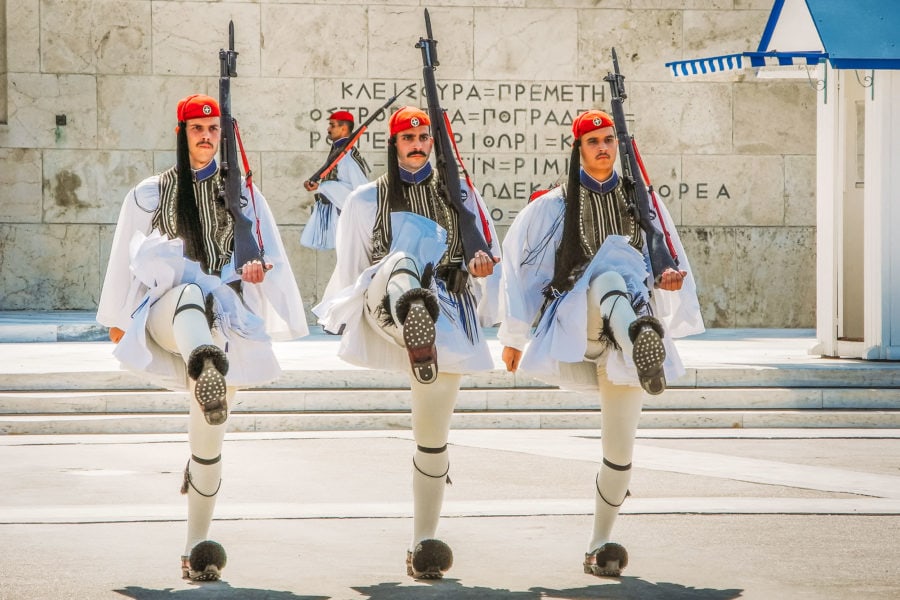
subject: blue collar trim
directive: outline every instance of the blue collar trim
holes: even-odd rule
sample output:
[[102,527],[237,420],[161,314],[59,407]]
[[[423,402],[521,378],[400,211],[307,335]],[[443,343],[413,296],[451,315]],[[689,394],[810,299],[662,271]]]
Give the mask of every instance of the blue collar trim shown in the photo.
[[605,181],[601,182],[594,178],[582,169],[580,175],[580,181],[583,186],[596,193],[605,194],[611,192],[619,182],[619,177],[617,172],[613,171],[612,175]]
[[339,139],[332,142],[332,146],[336,148],[341,148],[345,145],[346,145],[349,140],[349,137],[345,137]]
[[409,184],[419,184],[425,181],[432,173],[432,167],[430,162],[424,164],[424,166],[414,173],[408,171],[402,167],[399,167],[399,173],[402,181]]
[[215,159],[212,159],[209,164],[202,168],[198,170],[193,170],[194,180],[199,182],[207,179],[216,173],[218,168],[217,163]]

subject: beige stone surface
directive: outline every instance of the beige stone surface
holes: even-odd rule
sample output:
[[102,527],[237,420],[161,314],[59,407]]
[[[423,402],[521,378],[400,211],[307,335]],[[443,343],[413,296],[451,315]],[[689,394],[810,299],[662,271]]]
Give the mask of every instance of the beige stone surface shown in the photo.
[[780,327],[797,328],[815,328],[816,265],[815,260],[815,229],[811,227],[771,228],[756,227],[736,230],[735,241],[736,255],[741,258],[735,261],[735,284],[732,289],[733,299],[732,310],[735,323],[741,323],[741,327],[772,327],[772,319],[778,319]]
[[796,82],[774,82],[750,81],[734,84],[734,127],[735,151],[742,153],[767,154],[814,154],[816,139],[816,92],[807,81]]
[[[97,142],[96,98],[97,94],[95,78],[88,75],[57,75],[22,73],[9,73],[8,127],[0,128],[0,147],[45,148],[94,148]],[[66,115],[66,125],[61,127],[56,125],[56,115]]]
[[714,10],[684,10],[683,50],[685,59],[733,54],[757,49],[771,9],[771,1],[765,10],[736,10],[732,11]]
[[174,128],[177,124],[176,107],[179,100],[193,93],[217,94],[216,89],[208,87],[206,79],[198,77],[176,77],[102,76],[97,78],[98,105],[95,118],[97,123],[98,143],[102,148],[125,150],[174,150],[175,144]]
[[[0,287],[3,291],[3,308],[8,310],[93,309],[99,299],[101,279],[98,274],[98,225],[32,225],[2,224],[0,228]],[[22,265],[28,265],[28,270],[23,270]]]
[[44,223],[115,223],[122,203],[126,195],[138,182],[152,174],[152,153],[144,151],[103,151],[47,150],[44,154],[43,186],[44,190],[43,219]]
[[696,83],[684,86],[681,82],[667,83],[636,83],[627,88],[629,96],[625,104],[625,112],[634,114],[635,122],[630,127],[630,133],[638,139],[642,148],[666,148],[668,152],[691,154],[730,154],[734,152],[733,141],[734,132],[733,117],[735,113],[731,85],[720,83]]
[[735,326],[733,293],[736,283],[735,265],[741,259],[736,256],[735,233],[734,228],[716,227],[683,227],[678,230],[696,282],[704,323],[707,328],[729,328]]
[[152,16],[153,30],[152,51],[155,74],[192,76],[197,75],[218,77],[220,73],[219,50],[228,47],[228,22],[233,20],[235,27],[235,49],[238,53],[237,62],[237,72],[239,77],[260,75],[261,18],[259,5],[230,2],[204,2],[199,5],[195,2],[152,2]]
[[0,205],[0,222],[25,223],[36,223],[41,221],[41,174],[42,156],[39,150],[20,148],[0,148],[0,187],[3,191],[3,201]]
[[611,48],[616,48],[620,71],[626,77],[626,86],[633,81],[661,81],[668,82],[671,78],[663,63],[678,55],[682,41],[682,12],[674,10],[596,10],[580,12],[578,21],[579,41],[579,74],[582,79],[600,81],[613,70]]
[[[578,53],[577,38],[571,33],[577,31],[578,21],[576,12],[545,9],[524,9],[513,11],[506,9],[475,9],[476,16],[474,32],[475,46],[475,79],[505,79],[537,80],[546,79],[575,79]],[[539,55],[540,60],[529,59]],[[558,35],[567,31],[570,35]]]
[[40,72],[40,0],[14,0],[6,3],[6,23],[7,65],[9,73],[22,72],[35,73]]
[[785,163],[785,226],[816,226],[816,159],[814,155],[788,155],[784,157]]
[[[334,14],[334,9],[325,5],[261,5],[261,74],[266,77],[288,78],[293,77],[332,77],[338,74],[348,77],[361,77],[366,75],[366,53],[360,52],[357,44],[345,43],[332,37],[340,29],[355,33],[354,37],[361,40],[367,28],[365,8],[355,6],[346,6],[341,8],[339,17]],[[312,31],[327,23],[325,37],[301,34],[304,30]]]
[[41,5],[41,33],[42,65],[44,72],[59,73],[92,73],[151,74],[150,46],[151,34],[151,15],[150,4],[143,2],[124,3],[113,0],[44,0]]
[[783,160],[781,156],[689,155],[684,157],[684,181],[708,183],[704,189],[696,186],[684,196],[683,221],[695,225],[722,226],[779,226],[785,223],[784,175]]

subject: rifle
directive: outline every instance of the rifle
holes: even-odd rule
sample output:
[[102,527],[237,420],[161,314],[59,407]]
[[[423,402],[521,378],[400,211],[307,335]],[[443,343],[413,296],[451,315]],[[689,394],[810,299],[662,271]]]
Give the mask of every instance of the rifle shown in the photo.
[[630,209],[644,233],[648,248],[654,281],[658,281],[664,271],[668,268],[677,270],[678,262],[669,251],[663,233],[653,226],[652,219],[662,217],[658,214],[652,215],[650,205],[651,201],[650,192],[641,173],[633,137],[628,133],[623,104],[627,97],[624,87],[624,77],[620,73],[616,51],[613,47],[612,54],[614,73],[609,73],[603,79],[609,83],[611,91],[611,110],[618,140],[623,179],[625,185]]
[[343,158],[354,146],[370,124],[385,110],[410,88],[415,86],[411,84],[389,99],[380,107],[363,123],[351,134],[349,140],[342,149],[334,158],[330,155],[326,160],[325,164],[312,175],[307,181],[311,183],[317,183],[324,179],[337,165]]
[[437,41],[433,39],[431,24],[428,9],[424,10],[427,38],[421,38],[415,47],[422,49],[424,87],[434,146],[438,172],[441,177],[442,190],[458,214],[460,233],[466,265],[479,250],[491,255],[490,248],[476,220],[476,216],[465,207],[462,199],[458,165],[453,152],[453,147],[447,126],[449,119],[445,120],[444,110],[440,105],[434,72],[439,63],[436,54]]
[[[236,123],[231,112],[230,77],[236,77],[236,60],[238,53],[234,49],[234,28],[233,21],[229,21],[229,50],[220,49],[219,54],[220,63],[219,100],[221,116],[220,175],[222,182],[222,196],[226,206],[233,219],[234,239],[233,261],[237,273],[241,273],[242,267],[249,261],[258,260],[264,264],[264,249],[257,221],[257,232],[255,237],[252,230],[253,222],[243,214],[241,191],[241,174],[237,154],[240,140]],[[252,174],[245,163],[247,186],[252,196]]]

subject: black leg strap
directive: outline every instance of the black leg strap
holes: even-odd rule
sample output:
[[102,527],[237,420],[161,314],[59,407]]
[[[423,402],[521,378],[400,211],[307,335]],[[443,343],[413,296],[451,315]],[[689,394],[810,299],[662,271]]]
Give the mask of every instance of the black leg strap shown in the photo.
[[436,448],[430,447],[425,447],[417,444],[417,450],[424,453],[431,454],[439,454],[444,452],[448,449],[446,443],[444,446]]
[[611,297],[618,296],[629,298],[629,296],[627,293],[620,290],[612,290],[608,292],[601,298],[600,303],[601,305],[607,299]]
[[210,494],[207,494],[199,490],[193,483],[190,471],[190,463],[192,459],[199,464],[206,465],[210,465],[218,463],[221,459],[221,454],[213,459],[201,459],[192,454],[185,467],[183,481],[180,492],[183,494],[188,494],[188,487],[193,488],[196,493],[204,497],[210,498],[217,495],[221,486],[222,481],[220,477],[216,490]]
[[206,315],[206,309],[198,304],[190,303],[178,306],[175,310],[173,316],[173,323],[175,318],[181,312],[187,310],[198,310]]
[[626,471],[631,470],[632,466],[632,462],[626,465],[619,465],[611,462],[604,457],[603,460],[603,464],[608,467],[614,470],[619,471]]
[[599,474],[595,478],[595,485],[597,492],[599,496],[605,503],[611,507],[616,508],[620,507],[624,502],[625,498],[627,498],[629,494],[626,489],[626,495],[620,503],[614,504],[608,501],[602,493],[599,486]]
[[420,278],[420,274],[408,268],[404,267],[397,267],[391,272],[390,276],[391,278],[399,274],[407,274],[413,277],[418,281]]
[[195,462],[202,465],[212,465],[217,463],[221,461],[221,454],[211,459],[204,459],[192,454],[191,459]]

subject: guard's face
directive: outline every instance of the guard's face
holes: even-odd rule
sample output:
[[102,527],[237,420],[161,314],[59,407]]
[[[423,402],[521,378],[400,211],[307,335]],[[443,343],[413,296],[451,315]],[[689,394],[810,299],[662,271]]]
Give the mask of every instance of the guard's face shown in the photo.
[[329,119],[327,129],[328,140],[335,141],[349,136],[350,132],[348,127],[337,120],[333,119]]
[[191,164],[192,168],[197,169],[204,167],[214,158],[218,150],[221,138],[220,116],[191,119],[186,122],[186,131]]
[[581,136],[581,142],[580,153],[582,166],[586,172],[599,181],[606,181],[612,174],[617,156],[618,143],[613,126],[594,130]]
[[416,172],[428,162],[433,146],[433,138],[431,137],[429,124],[407,129],[397,133],[396,138],[396,146],[399,165],[407,171]]

